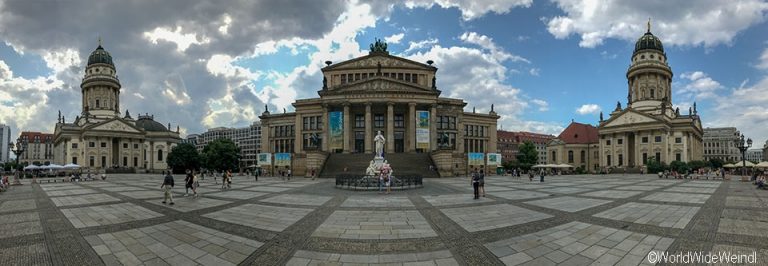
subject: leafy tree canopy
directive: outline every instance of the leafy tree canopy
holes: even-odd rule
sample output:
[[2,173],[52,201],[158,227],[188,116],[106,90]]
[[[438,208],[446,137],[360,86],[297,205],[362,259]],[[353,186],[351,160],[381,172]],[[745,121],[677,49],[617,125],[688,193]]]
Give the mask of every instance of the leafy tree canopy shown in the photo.
[[236,171],[240,157],[240,150],[235,143],[228,139],[223,139],[218,139],[211,142],[204,148],[202,154],[203,160],[203,165],[205,168],[219,171],[231,170]]
[[169,166],[173,169],[173,172],[178,173],[183,173],[187,169],[199,169],[201,165],[201,156],[193,145],[188,143],[182,143],[174,147],[173,147],[167,158]]
[[518,153],[517,157],[520,167],[527,170],[530,169],[533,165],[537,164],[538,158],[538,152],[535,145],[531,141],[526,141],[518,147]]

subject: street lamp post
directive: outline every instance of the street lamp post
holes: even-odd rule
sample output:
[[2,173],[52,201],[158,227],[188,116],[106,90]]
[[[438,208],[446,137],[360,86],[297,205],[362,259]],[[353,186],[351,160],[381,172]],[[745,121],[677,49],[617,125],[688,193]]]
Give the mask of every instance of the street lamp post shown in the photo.
[[740,134],[736,133],[734,141],[735,141],[736,146],[740,151],[742,155],[742,163],[743,161],[742,170],[742,175],[743,177],[746,173],[746,161],[745,154],[748,149],[752,146],[752,142],[751,138],[747,138],[745,142],[745,137],[742,133],[739,137],[739,135]]
[[15,154],[16,158],[16,171],[14,177],[14,185],[21,185],[20,178],[19,176],[22,169],[19,164],[19,159],[21,155],[26,149],[26,145],[22,144],[23,143],[19,140],[18,139],[14,149],[14,144],[10,143],[11,148],[10,146],[12,152]]

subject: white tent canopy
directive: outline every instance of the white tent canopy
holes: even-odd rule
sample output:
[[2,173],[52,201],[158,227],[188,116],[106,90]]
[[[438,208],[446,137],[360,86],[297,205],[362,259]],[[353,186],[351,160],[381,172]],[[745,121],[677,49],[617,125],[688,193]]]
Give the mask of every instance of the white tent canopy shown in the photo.
[[726,164],[722,166],[725,168],[732,168],[737,167],[733,164]]
[[46,169],[57,170],[62,169],[65,167],[57,164],[50,164],[46,166],[41,166],[40,169]]
[[73,169],[80,168],[80,166],[79,165],[70,163],[71,164],[67,164],[62,167],[69,169]]
[[768,168],[768,161],[765,161],[761,162],[756,165],[755,166],[755,167],[764,168]]
[[554,164],[538,164],[540,165],[535,165],[531,167],[533,168],[559,168],[559,166]]
[[40,167],[35,165],[30,165],[23,168],[25,170],[35,170],[40,169]]
[[755,164],[749,161],[742,161],[744,162],[740,162],[734,163],[734,167],[736,168],[745,166],[746,167],[754,167],[755,165]]
[[567,164],[560,164],[555,166],[558,168],[574,168],[574,166]]

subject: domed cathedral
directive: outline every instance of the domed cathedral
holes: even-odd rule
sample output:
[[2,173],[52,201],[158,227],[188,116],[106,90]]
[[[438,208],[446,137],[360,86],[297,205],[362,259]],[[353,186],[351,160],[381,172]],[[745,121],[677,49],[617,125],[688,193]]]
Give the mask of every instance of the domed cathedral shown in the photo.
[[[482,165],[471,165],[466,156],[470,153],[496,153],[496,122],[499,117],[493,110],[493,106],[486,106],[487,113],[463,111],[467,103],[460,99],[442,97],[434,61],[418,62],[389,54],[386,43],[377,40],[370,47],[370,54],[338,63],[326,61],[326,66],[321,69],[323,76],[322,84],[318,81],[318,98],[300,99],[293,103],[296,112],[272,112],[265,110],[260,117],[262,128],[261,144],[260,164],[263,171],[286,171],[290,168],[295,175],[316,175],[329,177],[340,174],[365,174],[376,148],[374,139],[379,133],[386,140],[382,150],[385,158],[398,174],[419,174],[425,177],[452,176],[465,173],[468,169],[476,167],[482,169]],[[261,159],[274,156],[275,160],[271,162]]]
[[112,172],[140,172],[149,171],[156,172],[168,169],[166,161],[167,154],[180,140],[178,126],[174,132],[169,123],[167,127],[155,121],[153,115],[140,115],[135,120],[126,109],[123,116],[120,109],[120,100],[121,86],[112,57],[102,46],[100,39],[99,45],[89,56],[84,76],[81,83],[82,107],[80,114],[70,122],[59,112],[54,134],[54,162],[58,164],[77,164],[85,169],[102,170],[108,169]]
[[608,119],[604,119],[600,112],[599,135],[599,144],[601,156],[600,165],[605,168],[621,168],[638,171],[651,159],[668,164],[674,161],[686,162],[703,159],[703,131],[700,117],[697,112],[695,103],[681,114],[680,110],[672,106],[672,93],[671,88],[673,73],[668,63],[668,58],[661,41],[651,33],[651,25],[649,20],[647,32],[636,41],[627,75],[628,84],[627,107],[622,107],[620,101]]

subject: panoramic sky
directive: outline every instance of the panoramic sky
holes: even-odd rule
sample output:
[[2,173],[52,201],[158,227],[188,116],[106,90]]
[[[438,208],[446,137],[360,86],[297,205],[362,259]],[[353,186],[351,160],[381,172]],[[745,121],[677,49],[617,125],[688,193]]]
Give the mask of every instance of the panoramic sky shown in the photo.
[[388,41],[390,53],[418,61],[434,60],[438,72],[437,83],[444,96],[462,98],[468,103],[465,111],[487,112],[494,103],[502,129],[557,134],[573,120],[597,125],[600,110],[609,114],[620,100],[626,106],[627,84],[625,76],[635,41],[644,34],[650,17],[651,31],[663,41],[673,72],[673,102],[684,114],[695,101],[705,127],[735,126],[762,147],[768,137],[768,2],[759,0],[637,1],[560,0],[542,1],[523,0],[353,1],[199,1],[177,0],[152,1],[88,0],[0,0],[0,122],[12,126],[14,140],[20,130],[53,132],[59,109],[69,122],[81,112],[80,85],[88,55],[96,48],[99,36],[114,59],[121,83],[121,109],[136,114],[151,113],[162,124],[180,125],[183,134],[200,133],[211,127],[241,127],[256,121],[266,105],[272,110],[292,109],[291,103],[296,99],[315,97],[322,84],[321,68],[326,60],[338,62],[366,54],[375,37]]

